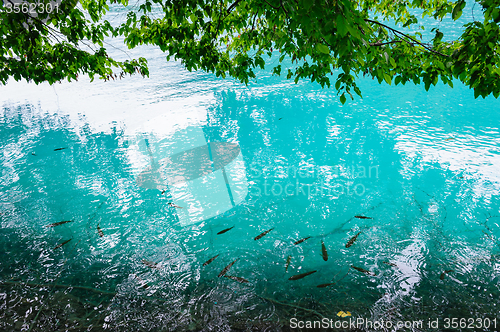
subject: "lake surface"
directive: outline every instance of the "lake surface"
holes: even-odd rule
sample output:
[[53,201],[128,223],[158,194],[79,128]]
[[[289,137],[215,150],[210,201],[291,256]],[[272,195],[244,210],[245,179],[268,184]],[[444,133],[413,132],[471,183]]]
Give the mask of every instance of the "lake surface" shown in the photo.
[[[495,98],[474,99],[473,92],[456,81],[454,89],[439,84],[426,92],[422,86],[390,86],[362,78],[359,83],[364,96],[342,105],[334,92],[307,81],[294,84],[263,70],[248,87],[201,72],[188,73],[179,62],[167,62],[162,53],[150,47],[129,51],[132,57],[147,51],[151,78],[133,77],[108,82],[88,81],[37,86],[16,81],[0,88],[0,256],[0,329],[34,331],[282,331],[301,321],[320,321],[325,318],[340,331],[342,322],[357,321],[342,330],[435,331],[449,327],[457,331],[492,331],[500,328],[498,319],[500,291],[500,103]],[[317,271],[294,281],[290,277]],[[218,275],[233,261],[225,276]]]

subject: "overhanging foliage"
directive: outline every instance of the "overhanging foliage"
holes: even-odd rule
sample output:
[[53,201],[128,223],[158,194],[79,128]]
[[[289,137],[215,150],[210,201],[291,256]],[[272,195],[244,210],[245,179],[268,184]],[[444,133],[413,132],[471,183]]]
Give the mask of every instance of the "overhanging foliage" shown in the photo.
[[[317,82],[324,87],[332,86],[338,91],[342,104],[351,93],[362,94],[355,81],[362,75],[368,75],[386,84],[424,83],[426,89],[440,81],[451,86],[454,77],[475,90],[475,96],[500,95],[499,40],[500,4],[494,0],[477,1],[485,19],[466,22],[462,36],[457,40],[449,40],[439,29],[433,29],[431,40],[423,40],[416,12],[439,21],[448,14],[455,20],[461,16],[466,1],[453,2],[444,0],[420,1],[369,0],[363,1],[335,0],[201,0],[145,0],[138,6],[128,6],[128,0],[81,0],[79,6],[70,0],[62,3],[58,13],[16,13],[4,6],[0,12],[0,81],[5,84],[9,78],[52,83],[65,79],[76,79],[82,74],[109,80],[135,73],[149,75],[146,59],[142,58],[126,61],[117,61],[109,57],[103,42],[106,37],[123,37],[129,49],[144,44],[156,45],[171,58],[180,59],[188,70],[203,70],[221,77],[231,76],[246,84],[255,77],[257,68],[263,68],[271,55],[279,51],[279,62],[273,65],[272,72],[294,80],[307,79]],[[111,6],[124,6],[128,12],[126,21],[115,27],[102,17]],[[283,67],[283,61],[291,59],[296,65]],[[412,33],[405,27],[412,27]],[[90,48],[83,50],[85,44]]]

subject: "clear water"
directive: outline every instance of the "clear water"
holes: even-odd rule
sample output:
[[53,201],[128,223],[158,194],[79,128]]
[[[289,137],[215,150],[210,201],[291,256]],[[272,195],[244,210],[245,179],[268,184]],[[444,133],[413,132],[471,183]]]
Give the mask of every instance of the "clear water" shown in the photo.
[[[316,322],[324,317],[339,322],[362,318],[374,322],[391,321],[395,327],[383,329],[363,324],[343,330],[437,331],[446,327],[446,318],[467,319],[467,326],[452,329],[466,331],[493,331],[498,329],[500,255],[500,123],[499,102],[493,98],[474,100],[473,92],[456,82],[454,89],[439,85],[426,92],[422,86],[386,86],[364,78],[360,82],[364,97],[341,105],[333,92],[304,81],[297,85],[263,72],[248,87],[207,74],[186,72],[179,63],[165,61],[161,52],[145,48],[134,52],[148,51],[152,75],[149,80],[135,77],[109,82],[81,82],[39,86],[12,82],[0,88],[0,170],[0,255],[0,329],[34,331],[203,331],[288,330],[291,318]],[[185,176],[203,168],[202,162],[185,152],[201,146],[214,163],[198,179],[172,184],[172,171]],[[225,142],[240,146],[237,158],[224,161],[225,180],[210,142]],[[153,186],[139,179],[140,173],[159,164]],[[226,266],[238,258],[226,274],[246,279],[248,284],[217,276]],[[469,325],[471,319],[492,319],[489,327]],[[174,169],[168,158],[177,153],[186,156]],[[295,281],[289,277],[314,270],[318,272]],[[328,261],[323,260],[322,240],[328,253]],[[73,221],[50,228],[45,226],[67,220]],[[341,319],[339,311],[347,311],[352,315]],[[428,324],[439,318],[439,329]],[[399,321],[415,326],[396,327]],[[360,267],[371,273],[363,273],[350,266]],[[359,232],[351,247],[345,246]],[[269,233],[256,240],[258,235],[270,229]],[[296,246],[294,241],[311,237]],[[219,254],[209,265],[202,264]],[[235,226],[221,235],[217,232]],[[333,283],[321,289],[317,285]]]

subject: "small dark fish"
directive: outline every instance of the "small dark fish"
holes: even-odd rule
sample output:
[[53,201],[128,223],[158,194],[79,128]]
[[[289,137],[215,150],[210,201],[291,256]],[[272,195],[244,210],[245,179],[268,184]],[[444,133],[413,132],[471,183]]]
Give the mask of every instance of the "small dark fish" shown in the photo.
[[67,223],[74,221],[72,220],[67,220],[69,221],[64,221],[58,222],[48,225],[44,226],[48,228],[50,227],[53,227],[61,225]]
[[54,248],[53,250],[57,249],[61,247],[71,241],[73,239],[68,239],[70,240],[67,240],[61,243],[55,247]]
[[376,276],[376,274],[374,273],[359,267],[354,267],[356,266],[351,265],[352,268],[358,271],[369,275]]
[[143,279],[136,275],[134,275],[137,280],[142,284],[141,287],[146,289],[146,288],[150,287],[149,286]]
[[241,283],[248,283],[249,281],[245,279],[240,277],[232,276],[224,275],[224,277],[237,281]]
[[447,141],[453,140],[456,138],[451,137],[444,140]]
[[452,270],[446,270],[440,275],[440,279],[443,280],[444,280],[446,274],[454,271]]
[[283,119],[282,118],[282,117],[278,119],[279,120]]
[[287,272],[289,266],[291,261],[292,256],[290,255],[289,255],[286,262],[286,267],[285,272]]
[[57,148],[53,150],[55,151],[59,151],[65,149],[67,149],[67,147],[63,147],[61,148]]
[[166,190],[164,190],[160,193],[163,194],[164,194]]
[[457,178],[462,179],[465,177],[461,176]]
[[288,279],[289,280],[296,280],[301,279],[318,271],[315,270],[313,271],[312,271],[296,275],[293,276]]
[[362,219],[372,219],[374,218],[358,215],[356,215],[355,218]]
[[275,228],[272,228],[268,230],[255,237],[254,240],[258,240],[267,234]]
[[328,256],[327,252],[326,247],[323,241],[321,242],[322,244],[322,256],[325,262],[326,261],[328,260]]
[[295,242],[294,241],[294,245],[300,244],[301,243],[305,241],[310,238],[311,238],[310,236],[299,240]]
[[104,234],[98,224],[97,226],[97,230],[100,237],[103,237],[104,235]]
[[397,267],[397,265],[393,263],[389,262],[383,261],[383,263],[389,265],[393,267]]
[[156,263],[146,260],[145,260],[143,258],[142,263],[145,265],[151,268],[156,268],[157,270],[158,266]]
[[221,277],[225,275],[229,270],[232,266],[238,259],[235,260],[228,265],[219,273],[218,277]]
[[219,235],[227,232],[235,227],[235,226],[228,228],[221,231],[216,234]]
[[362,232],[359,232],[349,240],[345,246],[347,248],[348,248],[353,245],[357,238],[361,233]]
[[215,256],[210,259],[204,263],[203,262],[203,266],[205,266],[213,262],[219,255],[219,254]]
[[316,287],[320,288],[324,288],[335,284],[336,283],[324,283],[326,284],[321,284]]
[[168,205],[179,209],[182,209],[184,207],[181,207],[173,203],[168,203]]

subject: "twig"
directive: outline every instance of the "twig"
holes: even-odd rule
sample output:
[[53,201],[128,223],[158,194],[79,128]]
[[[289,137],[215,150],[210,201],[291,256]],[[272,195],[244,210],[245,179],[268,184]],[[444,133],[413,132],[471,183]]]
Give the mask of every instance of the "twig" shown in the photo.
[[280,0],[280,5],[283,10],[284,11],[286,16],[288,16],[288,12],[287,11],[283,5],[283,2]]
[[403,42],[400,40],[395,40],[397,41],[392,41],[381,43],[379,42],[375,43],[371,43],[368,45],[373,46],[382,46],[387,44],[398,43]]
[[[265,2],[272,8],[276,10],[279,10],[279,7],[276,7],[271,4],[266,0],[263,1]],[[286,14],[286,11],[285,12]]]
[[241,0],[236,0],[227,10],[227,14],[228,14],[238,5]]
[[33,326],[35,326],[37,319],[42,310],[44,306],[44,304],[42,303],[40,308],[32,322],[28,331],[29,332],[32,330]]

